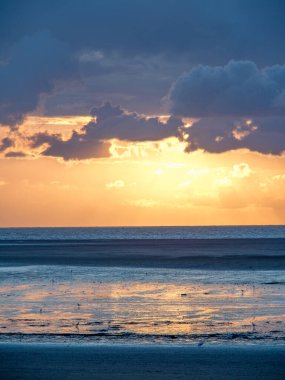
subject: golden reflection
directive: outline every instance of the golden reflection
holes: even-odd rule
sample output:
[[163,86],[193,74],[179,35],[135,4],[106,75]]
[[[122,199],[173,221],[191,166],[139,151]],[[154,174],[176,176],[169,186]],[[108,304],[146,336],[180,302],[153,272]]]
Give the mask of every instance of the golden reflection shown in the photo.
[[26,285],[4,286],[0,288],[3,301],[0,313],[0,332],[43,333],[51,333],[94,334],[103,333],[113,335],[127,333],[155,335],[177,335],[218,333],[252,331],[258,329],[264,333],[280,326],[280,321],[284,320],[285,309],[279,299],[284,299],[284,293],[278,288],[270,288],[235,285],[217,284],[210,285],[193,283],[189,281],[183,284],[167,283],[161,283],[145,280],[140,282],[130,281],[103,282],[92,280],[75,282],[71,279],[64,282],[57,281],[41,283],[34,285]]

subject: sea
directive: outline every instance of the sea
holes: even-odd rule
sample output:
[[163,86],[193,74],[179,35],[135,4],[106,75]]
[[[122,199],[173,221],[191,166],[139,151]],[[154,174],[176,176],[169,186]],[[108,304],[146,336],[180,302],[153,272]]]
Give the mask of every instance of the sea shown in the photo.
[[78,228],[0,228],[0,342],[54,342],[93,343],[194,344],[281,344],[285,344],[285,226],[211,226],[207,227],[110,227]]
[[176,226],[166,227],[52,227],[22,228],[0,228],[0,240],[35,240],[39,239],[48,240],[82,240],[119,239],[123,240],[134,239],[217,239],[253,238],[255,239],[262,238],[285,238],[285,225],[276,225],[272,226],[184,226],[174,227]]

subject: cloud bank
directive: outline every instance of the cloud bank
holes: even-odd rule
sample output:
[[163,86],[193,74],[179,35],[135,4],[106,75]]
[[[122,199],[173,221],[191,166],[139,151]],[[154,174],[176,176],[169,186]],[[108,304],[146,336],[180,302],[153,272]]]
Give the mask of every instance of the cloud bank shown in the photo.
[[[14,126],[21,122],[25,114],[35,110],[43,93],[51,94],[44,111],[52,115],[59,112],[72,114],[75,108],[81,115],[94,103],[109,99],[121,104],[127,108],[145,113],[154,112],[153,103],[159,108],[159,98],[165,95],[170,85],[180,73],[200,63],[204,65],[220,65],[232,59],[249,59],[257,63],[259,67],[285,62],[285,52],[283,48],[283,37],[285,33],[285,4],[277,0],[230,0],[182,0],[178,1],[168,0],[138,0],[62,0],[55,3],[47,0],[30,0],[25,2],[17,0],[2,0],[0,6],[0,122]],[[55,85],[59,81],[66,81],[65,90],[60,93]],[[77,87],[73,87],[74,81],[78,82]]]
[[222,153],[230,150],[241,149],[247,149],[264,154],[280,155],[285,149],[285,117],[273,117],[255,118],[251,120],[238,118],[217,117],[215,118],[202,118],[193,124],[191,128],[187,129],[187,134],[185,139],[188,143],[186,151],[191,152],[200,149],[210,153]]
[[200,117],[231,116],[241,116],[245,117],[262,116],[275,116],[285,115],[285,65],[276,65],[262,69],[258,69],[257,65],[253,62],[249,61],[230,61],[227,65],[214,67],[200,65],[196,67],[189,73],[182,76],[174,83],[170,93],[171,109],[174,114],[178,114],[182,116]]
[[170,91],[169,98],[173,114],[186,117],[199,118],[187,131],[186,139],[188,143],[187,152],[201,149],[213,153],[219,153],[234,149],[245,148],[265,154],[281,154],[285,149],[285,65],[274,65],[260,70],[255,63],[248,61],[231,61],[224,66],[213,67],[200,65],[177,79]]
[[8,137],[6,137],[1,140],[3,141],[0,141],[0,152],[4,152],[7,149],[13,146],[14,144],[12,139]]
[[74,131],[69,139],[65,140],[58,134],[40,133],[31,137],[31,148],[37,148],[43,146],[47,146],[41,154],[45,156],[51,156],[60,157],[66,160],[72,159],[76,160],[92,158],[106,157],[110,156],[109,150],[112,145],[107,140],[116,139],[130,141],[156,141],[171,137],[179,137],[180,132],[180,128],[183,124],[180,118],[174,117],[170,117],[166,122],[162,122],[158,117],[148,117],[134,113],[130,113],[118,106],[113,106],[108,102],[100,107],[94,107],[91,112],[95,119],[83,127],[79,133]]
[[73,71],[73,65],[70,59],[68,50],[65,44],[52,38],[49,32],[39,32],[32,36],[25,36],[16,44],[11,46],[5,61],[0,66],[0,124],[14,126],[21,123],[26,113],[34,111],[38,104],[41,94],[52,90],[56,80],[63,80],[69,77]]
[[[92,105],[108,99],[133,112],[129,113],[119,107],[92,111],[97,120],[83,127],[80,133],[74,132],[69,140],[62,140],[60,135],[41,134],[34,137],[33,144],[39,146],[47,144],[43,154],[59,156],[66,159],[107,156],[110,145],[108,140],[114,138],[130,141],[158,140],[170,136],[181,137],[182,125],[180,118],[184,116],[199,119],[184,135],[188,151],[203,149],[209,152],[222,152],[232,149],[245,148],[263,153],[279,154],[284,151],[285,83],[285,51],[283,47],[285,32],[285,4],[277,0],[216,0],[158,0],[154,2],[150,0],[63,0],[54,4],[47,0],[31,0],[27,2],[16,0],[2,0],[0,7],[0,124],[14,128],[21,124],[26,115],[35,111],[45,116],[86,114]],[[170,90],[169,96],[172,116],[165,125],[157,118],[148,118],[140,115],[163,113],[160,101]]]

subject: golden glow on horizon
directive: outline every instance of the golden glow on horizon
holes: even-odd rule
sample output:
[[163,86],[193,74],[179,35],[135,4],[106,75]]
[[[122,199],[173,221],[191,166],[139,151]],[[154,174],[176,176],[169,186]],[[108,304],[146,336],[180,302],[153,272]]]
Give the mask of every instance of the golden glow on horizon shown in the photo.
[[[207,154],[200,151],[189,154],[184,152],[185,145],[173,137],[164,141],[135,143],[112,140],[111,158],[65,162],[61,159],[34,156],[34,159],[20,158],[0,158],[0,203],[1,209],[0,226],[83,226],[106,225],[184,225],[251,224],[285,224],[285,156],[267,156],[243,150],[229,152],[221,154]],[[50,118],[29,117],[26,122],[30,124],[20,128],[28,134],[40,130],[49,130],[57,133],[63,129],[67,137],[73,129],[78,129],[89,121],[90,117],[66,118]]]

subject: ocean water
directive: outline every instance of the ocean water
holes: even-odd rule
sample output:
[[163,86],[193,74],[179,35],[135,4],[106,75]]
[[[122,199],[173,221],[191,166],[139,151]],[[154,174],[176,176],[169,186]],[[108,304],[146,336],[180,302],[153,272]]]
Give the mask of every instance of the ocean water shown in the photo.
[[54,228],[0,228],[0,240],[83,240],[106,239],[220,239],[251,238],[255,239],[262,238],[285,238],[285,225],[280,226],[215,226],[171,227],[94,227]]
[[285,226],[251,226],[247,227],[152,227],[131,228],[32,228],[0,229],[0,341],[49,342],[85,342],[98,343],[102,342],[149,343],[194,343],[201,344],[242,342],[246,344],[285,343]]

